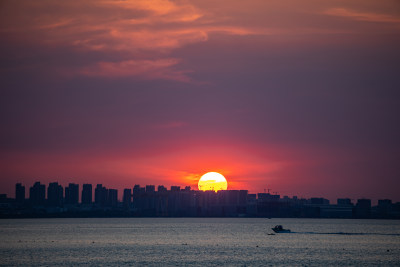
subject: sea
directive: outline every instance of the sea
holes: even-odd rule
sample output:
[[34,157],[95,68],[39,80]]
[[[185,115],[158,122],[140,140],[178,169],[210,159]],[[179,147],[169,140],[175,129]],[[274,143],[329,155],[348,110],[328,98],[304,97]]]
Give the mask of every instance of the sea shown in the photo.
[[[0,219],[0,266],[400,266],[400,220],[309,219],[247,218],[55,218],[53,219]],[[279,224],[293,232],[273,234],[271,228]]]

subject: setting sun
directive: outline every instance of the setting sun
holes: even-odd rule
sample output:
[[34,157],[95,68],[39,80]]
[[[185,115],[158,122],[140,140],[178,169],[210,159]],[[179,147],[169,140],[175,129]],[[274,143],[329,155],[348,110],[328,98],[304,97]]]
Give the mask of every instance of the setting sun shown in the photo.
[[224,176],[219,173],[215,172],[208,172],[201,177],[198,183],[198,189],[204,191],[214,191],[216,192],[220,190],[227,190],[227,181]]

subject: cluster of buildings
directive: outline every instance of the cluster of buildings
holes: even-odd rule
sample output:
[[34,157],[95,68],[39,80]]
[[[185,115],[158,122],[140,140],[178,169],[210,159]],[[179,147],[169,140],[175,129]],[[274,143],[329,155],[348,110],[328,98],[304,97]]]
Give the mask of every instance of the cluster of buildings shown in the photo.
[[178,186],[172,186],[168,189],[160,184],[157,188],[153,185],[147,185],[143,187],[136,185],[132,188],[123,190],[122,201],[118,199],[118,189],[109,189],[100,184],[93,188],[91,184],[83,184],[81,192],[78,184],[71,183],[64,188],[56,182],[49,184],[46,191],[46,186],[37,181],[29,190],[29,197],[26,196],[25,186],[19,183],[16,184],[15,199],[7,198],[5,194],[0,194],[0,217],[6,218],[17,217],[133,217],[137,216],[154,217],[284,217],[307,218],[381,218],[400,219],[400,202],[394,203],[388,199],[379,200],[377,206],[372,206],[370,199],[358,199],[354,204],[350,198],[338,199],[336,204],[330,204],[329,200],[322,198],[312,198],[308,199],[284,196],[267,193],[249,194],[247,190],[222,190],[217,192],[192,190],[189,186],[182,188]]

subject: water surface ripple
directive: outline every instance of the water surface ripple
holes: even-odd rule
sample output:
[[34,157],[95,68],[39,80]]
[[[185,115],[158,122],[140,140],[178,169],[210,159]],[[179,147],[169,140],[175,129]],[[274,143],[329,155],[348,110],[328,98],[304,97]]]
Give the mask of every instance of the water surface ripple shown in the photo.
[[[229,218],[73,218],[69,219],[40,219],[0,220],[0,266],[7,266],[133,266],[299,266],[400,266],[400,222],[392,220],[291,219]],[[291,229],[292,233],[270,235],[275,224],[281,224],[286,228]]]

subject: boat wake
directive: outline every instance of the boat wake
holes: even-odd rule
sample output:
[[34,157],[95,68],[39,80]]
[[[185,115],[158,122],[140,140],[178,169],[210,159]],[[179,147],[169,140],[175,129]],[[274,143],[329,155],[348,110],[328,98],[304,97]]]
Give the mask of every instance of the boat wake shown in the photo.
[[326,235],[373,235],[390,236],[400,236],[400,234],[396,233],[359,233],[341,232],[292,232],[290,233],[299,234],[309,234]]

